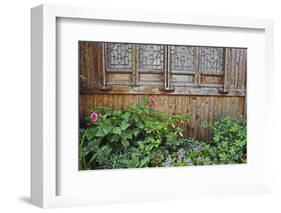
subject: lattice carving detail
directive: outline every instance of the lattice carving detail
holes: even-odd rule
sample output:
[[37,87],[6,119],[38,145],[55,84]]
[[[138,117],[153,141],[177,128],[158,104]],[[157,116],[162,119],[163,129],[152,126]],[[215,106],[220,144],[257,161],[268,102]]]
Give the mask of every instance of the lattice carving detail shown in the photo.
[[116,43],[108,43],[107,46],[107,68],[114,69],[132,69],[132,44]]
[[162,70],[164,67],[164,46],[162,45],[139,45],[138,57],[139,61],[138,60],[139,65],[139,69],[150,70]]
[[194,47],[184,46],[171,46],[171,67],[172,71],[194,71]]
[[201,70],[204,72],[208,72],[215,73],[222,72],[224,69],[224,48],[215,48],[203,47],[205,48],[201,48],[201,61],[200,59],[201,66]]

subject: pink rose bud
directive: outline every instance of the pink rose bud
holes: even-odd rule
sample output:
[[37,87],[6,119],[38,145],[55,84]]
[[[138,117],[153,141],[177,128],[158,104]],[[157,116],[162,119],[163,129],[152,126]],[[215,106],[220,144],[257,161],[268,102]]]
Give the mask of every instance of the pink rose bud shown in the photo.
[[94,112],[90,115],[90,119],[95,122],[98,120],[98,114],[95,112]]

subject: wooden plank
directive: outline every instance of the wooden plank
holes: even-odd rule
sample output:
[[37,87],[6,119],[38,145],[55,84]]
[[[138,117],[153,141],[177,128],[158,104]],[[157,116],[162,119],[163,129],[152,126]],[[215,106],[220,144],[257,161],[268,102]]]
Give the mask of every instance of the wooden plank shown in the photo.
[[158,106],[160,107],[159,109],[160,111],[168,113],[169,111],[169,103],[168,96],[159,96],[160,104],[162,104]]
[[194,74],[190,75],[178,75],[172,74],[171,77],[172,77],[172,81],[174,84],[176,86],[183,83],[185,84],[190,83],[190,84],[194,82],[195,78],[194,80]]
[[246,69],[247,53],[247,49],[240,49],[239,56],[239,67],[238,84],[238,88],[243,89],[247,88],[246,87],[246,73],[247,75]]
[[169,106],[168,113],[174,114],[176,111],[176,97],[174,96],[168,96],[168,102]]
[[[209,100],[209,106],[207,118],[206,122],[209,123],[211,123],[213,121],[214,115],[215,106],[214,105],[214,98],[215,97],[211,96],[209,98],[210,102]],[[206,133],[205,137],[206,141],[211,141],[212,135],[210,130],[208,129],[206,129]]]
[[224,78],[223,87],[224,91],[227,91],[230,87],[229,76],[230,72],[231,72],[229,63],[231,59],[230,60],[229,54],[231,50],[229,49],[231,48],[225,48],[225,53],[224,68]]
[[103,67],[102,60],[102,51],[101,44],[97,42],[89,42],[89,62],[90,60],[89,67],[89,84],[92,85],[96,85],[100,82],[102,82],[102,65]]
[[109,98],[108,94],[104,94],[103,99],[104,103],[103,101],[104,105],[105,106],[109,106]]
[[204,128],[203,127],[204,124],[209,122],[209,111],[213,110],[210,107],[210,100],[211,102],[210,98],[212,97],[209,96],[207,97],[205,97],[204,107],[203,114],[200,126],[200,129],[202,129],[201,138],[205,139],[208,138],[208,131]]
[[219,85],[223,86],[223,80],[224,80],[222,76],[209,76],[201,74],[201,84],[207,84],[205,85],[212,84],[221,84]]
[[230,86],[231,88],[235,88],[235,50],[234,48],[230,48],[231,52],[230,50],[230,80],[229,78],[230,82]]
[[194,50],[194,67],[195,71],[194,69],[195,75],[195,85],[196,87],[200,86],[200,75],[201,71],[200,68],[201,70],[200,66],[201,68],[200,63],[200,59],[199,61],[201,54],[201,48],[199,47],[195,47]]
[[240,56],[239,58],[240,50],[240,49],[235,48],[235,88],[239,88],[238,84],[239,86],[239,64],[240,60],[239,62]]
[[190,135],[193,135],[191,136],[196,137],[196,131],[195,133],[196,123],[196,115],[197,101],[197,97],[193,96],[195,97],[191,97],[190,104],[191,121],[191,130]]
[[102,94],[97,94],[96,96],[95,94],[93,101],[94,99],[94,104],[93,104],[95,107],[100,106],[102,106],[101,99]]
[[164,84],[164,88],[168,88],[169,87],[169,83],[170,79],[168,78],[170,78],[169,74],[170,70],[170,46],[165,46],[164,61],[165,62],[164,65],[164,78],[163,80]]
[[135,43],[132,47],[132,58],[133,70],[131,74],[131,85],[133,85],[137,86],[139,83],[139,74],[137,70],[138,66],[139,66],[138,61],[138,45],[135,45]]
[[131,74],[121,73],[123,74],[119,73],[108,73],[108,83],[118,83],[116,82],[123,83],[130,83],[131,81]]
[[84,58],[85,52],[85,43],[83,42],[79,42],[79,83],[80,88],[85,88],[87,86],[87,82],[85,81],[87,81],[86,74],[87,74],[86,69],[85,56]]
[[140,83],[145,82],[151,82],[155,84],[160,83],[161,85],[164,79],[163,78],[163,74],[159,74],[145,73],[141,73],[139,79]]
[[[187,96],[181,96],[183,97],[182,100],[183,113],[188,113],[190,116],[190,120],[191,118],[191,116],[189,102],[190,98]],[[190,123],[192,122],[188,121],[185,126],[186,130],[185,128],[184,134],[187,136],[190,135],[191,128],[190,127]]]
[[152,94],[157,95],[180,95],[201,96],[219,96],[223,97],[230,96],[242,96],[242,97],[246,95],[246,90],[242,89],[237,89],[233,88],[229,90],[227,94],[222,94],[219,92],[219,88],[213,87],[203,87],[199,88],[185,87],[177,87],[174,92],[169,92],[163,91],[158,88],[152,86],[148,87],[147,86],[131,87],[124,87],[124,84],[120,84],[120,86],[114,86],[113,85],[112,90],[107,91],[103,91],[98,89],[93,89],[85,90],[87,89],[80,90],[81,95],[82,94],[105,94],[103,93],[110,94],[129,94],[144,95],[148,95]]
[[[177,114],[182,114],[183,112],[182,101],[182,97],[184,96],[179,96],[175,97],[174,95],[175,99],[175,109],[174,113]],[[178,122],[177,121],[176,126],[178,126],[183,129],[184,127],[184,125],[182,123]]]

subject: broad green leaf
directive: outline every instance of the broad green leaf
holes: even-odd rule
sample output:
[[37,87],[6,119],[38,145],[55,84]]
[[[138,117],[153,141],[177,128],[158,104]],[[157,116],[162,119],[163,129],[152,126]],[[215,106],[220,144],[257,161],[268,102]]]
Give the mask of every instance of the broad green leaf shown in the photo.
[[137,137],[138,133],[139,135],[140,130],[136,128],[135,128],[131,130],[134,136]]
[[132,139],[133,137],[132,136],[132,132],[127,132],[129,131],[125,132],[122,132],[121,134],[121,138],[124,139]]
[[139,167],[142,167],[148,163],[150,159],[149,157],[145,157],[145,158],[141,160]]
[[90,140],[95,136],[95,132],[94,129],[90,128],[88,129],[87,129],[85,133],[88,140]]
[[113,136],[112,134],[109,138],[109,141],[112,142],[118,142],[120,140],[120,136],[119,136],[115,134]]
[[124,118],[124,119],[128,121],[130,117],[131,113],[130,115],[130,112],[126,112],[126,114],[125,112],[123,116]]
[[136,124],[138,128],[143,129],[144,128],[144,124],[141,122],[139,122]]
[[111,129],[108,127],[103,127],[102,129],[105,135],[107,135],[110,131]]
[[116,127],[113,129],[113,133],[119,135],[121,135],[121,128],[120,127]]
[[143,150],[144,149],[144,145],[142,141],[139,141],[137,142],[141,149]]
[[130,125],[130,124],[125,121],[122,121],[121,124],[121,126],[120,126],[123,131],[127,129]]
[[132,162],[134,165],[134,167],[138,167],[139,163],[139,157],[136,153],[132,153]]
[[97,128],[95,134],[95,136],[100,137],[104,137],[105,135],[105,134],[102,128],[98,127]]
[[126,148],[130,145],[129,144],[128,140],[124,139],[121,140],[122,145]]
[[89,141],[89,144],[91,144],[96,147],[100,145],[101,141],[101,139],[99,138],[97,139],[96,139]]

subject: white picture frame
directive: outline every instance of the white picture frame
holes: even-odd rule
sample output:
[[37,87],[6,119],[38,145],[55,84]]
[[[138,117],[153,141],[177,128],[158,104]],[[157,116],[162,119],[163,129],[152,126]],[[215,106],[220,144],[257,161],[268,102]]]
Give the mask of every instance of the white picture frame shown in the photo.
[[[189,197],[242,194],[262,193],[271,191],[271,179],[272,175],[271,168],[269,141],[271,123],[269,113],[272,106],[271,94],[273,74],[273,21],[269,19],[246,18],[236,17],[223,17],[195,15],[140,11],[123,11],[104,8],[90,8],[67,6],[42,5],[31,9],[31,20],[32,28],[31,32],[32,76],[32,99],[31,108],[32,116],[31,120],[32,126],[31,161],[31,199],[32,203],[43,208],[120,202],[173,199]],[[230,32],[237,30],[256,31],[262,34],[257,40],[263,47],[259,56],[261,65],[258,77],[248,80],[249,88],[253,95],[248,97],[248,103],[249,117],[253,118],[258,114],[262,114],[259,119],[263,121],[263,125],[266,129],[264,137],[259,137],[259,131],[262,127],[255,119],[249,120],[249,132],[251,140],[259,142],[251,146],[255,162],[264,162],[259,164],[250,162],[246,167],[234,166],[229,169],[222,166],[190,169],[190,180],[194,181],[192,185],[187,184],[180,188],[186,177],[186,168],[169,168],[154,170],[142,170],[118,171],[112,176],[112,171],[99,172],[96,177],[100,186],[104,180],[110,181],[113,177],[118,179],[125,178],[124,184],[133,176],[138,180],[148,175],[152,181],[162,178],[159,184],[149,186],[150,191],[141,184],[139,188],[129,184],[121,186],[128,189],[116,188],[111,183],[103,192],[101,187],[97,187],[96,194],[86,194],[85,184],[93,176],[84,172],[81,180],[85,181],[84,186],[78,186],[71,174],[66,172],[62,176],[70,175],[70,181],[74,187],[61,194],[61,185],[66,184],[66,179],[61,178],[61,173],[67,167],[64,161],[68,158],[61,157],[62,153],[72,149],[62,149],[63,144],[58,144],[59,132],[57,131],[59,110],[58,89],[60,85],[62,76],[58,78],[59,63],[58,58],[58,48],[61,52],[57,39],[60,29],[58,24],[61,19],[68,20],[76,20],[99,21],[99,26],[108,21],[118,21],[118,26],[122,26],[122,23],[133,23],[145,25],[152,24],[161,29],[164,25],[166,29],[178,26],[193,26],[201,28],[221,29]],[[199,176],[204,177],[209,174],[210,178],[214,180],[215,176],[210,175],[215,172],[222,177],[228,173],[229,181],[213,181],[216,184],[201,184]],[[255,106],[253,96],[256,90],[261,93],[260,107]],[[245,172],[237,181],[233,182],[236,172]],[[259,179],[253,180],[251,185],[251,178],[258,174],[264,174]],[[68,153],[74,160],[77,155]],[[170,182],[163,187],[168,179]],[[73,190],[80,193],[70,193]],[[268,148],[261,151],[261,147]],[[257,85],[259,81],[263,86]],[[252,43],[252,48],[257,44]],[[174,180],[177,184],[172,184]],[[67,187],[71,187],[68,182]],[[111,192],[109,187],[113,187]]]

